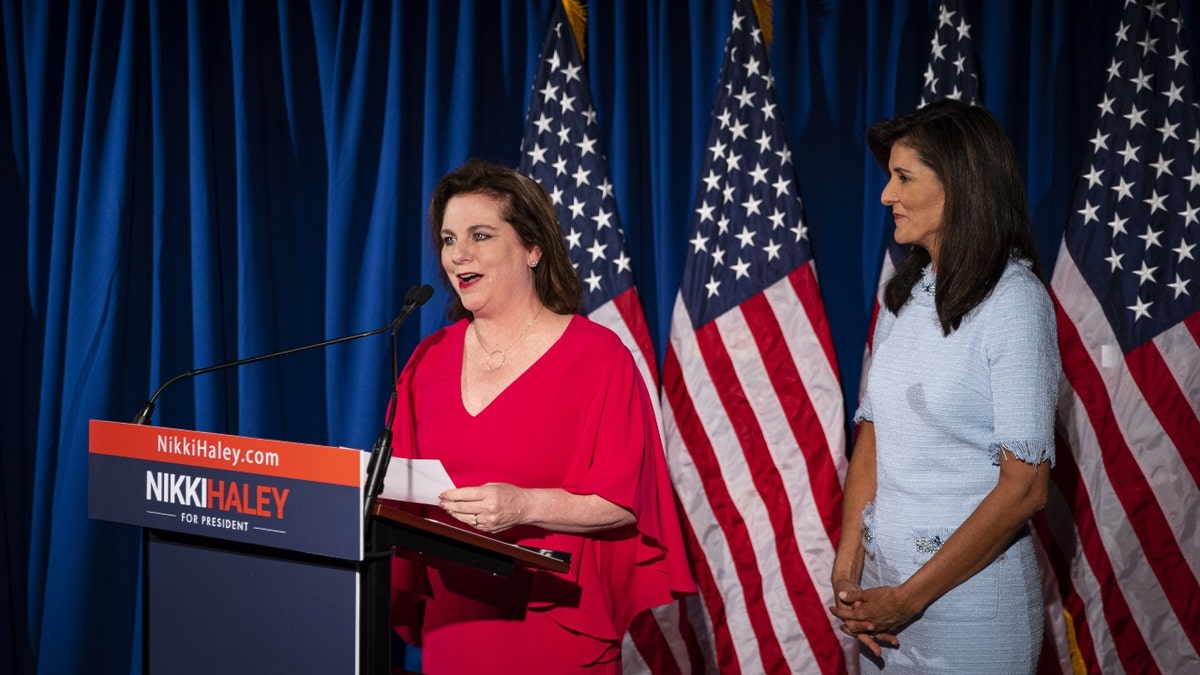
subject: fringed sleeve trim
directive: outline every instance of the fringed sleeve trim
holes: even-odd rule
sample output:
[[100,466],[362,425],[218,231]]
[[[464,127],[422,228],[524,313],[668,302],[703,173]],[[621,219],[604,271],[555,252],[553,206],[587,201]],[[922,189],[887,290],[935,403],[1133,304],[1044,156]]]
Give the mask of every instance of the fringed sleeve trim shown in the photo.
[[994,465],[998,465],[1000,461],[1000,455],[1002,450],[1022,461],[1036,466],[1049,460],[1051,467],[1055,466],[1056,457],[1053,443],[1025,440],[1007,440],[994,443],[989,446],[989,457]]

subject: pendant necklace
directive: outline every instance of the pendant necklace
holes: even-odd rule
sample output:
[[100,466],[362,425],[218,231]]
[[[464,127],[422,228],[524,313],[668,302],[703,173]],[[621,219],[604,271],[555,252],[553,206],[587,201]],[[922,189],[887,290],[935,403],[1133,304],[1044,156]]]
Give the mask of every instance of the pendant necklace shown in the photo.
[[483,364],[488,373],[498,370],[506,364],[506,352],[522,339],[536,321],[544,308],[543,305],[517,337],[505,348],[498,350],[489,350],[484,344],[476,326],[474,331],[478,342],[486,355]]

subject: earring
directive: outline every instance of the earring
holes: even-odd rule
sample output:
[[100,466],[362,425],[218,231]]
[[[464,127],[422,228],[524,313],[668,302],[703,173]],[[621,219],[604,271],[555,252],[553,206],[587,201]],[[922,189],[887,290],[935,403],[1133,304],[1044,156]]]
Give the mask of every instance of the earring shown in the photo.
[[532,268],[536,268],[538,265],[540,261],[538,260],[531,260],[529,263],[529,267]]

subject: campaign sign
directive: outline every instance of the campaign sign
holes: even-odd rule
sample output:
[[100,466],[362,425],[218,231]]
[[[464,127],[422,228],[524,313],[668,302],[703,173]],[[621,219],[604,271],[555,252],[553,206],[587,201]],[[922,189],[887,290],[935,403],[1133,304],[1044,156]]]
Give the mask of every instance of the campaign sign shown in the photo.
[[88,514],[92,518],[356,561],[363,559],[363,489],[368,453],[356,450],[204,432],[90,420]]

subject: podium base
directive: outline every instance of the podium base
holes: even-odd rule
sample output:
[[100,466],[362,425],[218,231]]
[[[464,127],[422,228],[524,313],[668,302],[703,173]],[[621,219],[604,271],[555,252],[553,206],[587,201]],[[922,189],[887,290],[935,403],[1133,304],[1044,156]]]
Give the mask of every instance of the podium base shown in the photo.
[[145,673],[276,672],[309,673],[356,672],[391,673],[389,615],[390,555],[373,555],[359,563],[146,528],[144,532],[143,657]]

